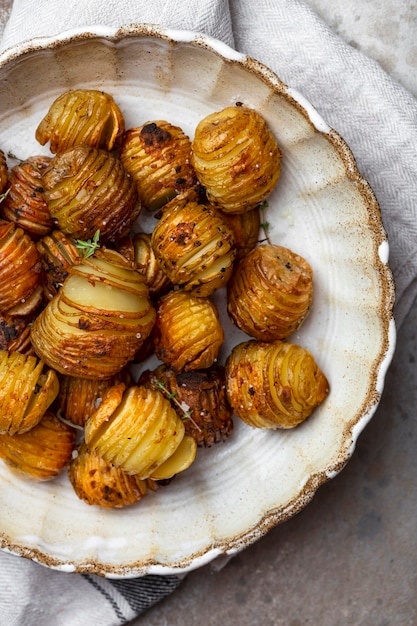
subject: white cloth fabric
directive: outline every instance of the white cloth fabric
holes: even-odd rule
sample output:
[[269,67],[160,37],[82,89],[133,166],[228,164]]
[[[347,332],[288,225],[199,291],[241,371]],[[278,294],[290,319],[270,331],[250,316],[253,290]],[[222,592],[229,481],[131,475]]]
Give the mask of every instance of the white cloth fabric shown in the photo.
[[[268,65],[285,82],[299,91],[314,105],[325,121],[343,136],[355,154],[359,169],[372,186],[380,203],[383,219],[390,241],[390,261],[397,287],[396,316],[398,326],[403,321],[417,293],[417,102],[406,90],[392,80],[376,63],[343,42],[318,18],[304,1],[292,0],[144,0],[15,0],[10,19],[4,32],[0,50],[31,37],[52,34],[72,28],[97,24],[119,26],[142,22],[158,23],[169,27],[200,31],[213,36]],[[181,580],[176,577],[148,577],[126,581],[110,581],[91,576],[65,574],[49,570],[29,561],[0,553],[0,626],[36,626],[43,624],[70,626],[89,623],[107,626],[125,623],[174,589]]]

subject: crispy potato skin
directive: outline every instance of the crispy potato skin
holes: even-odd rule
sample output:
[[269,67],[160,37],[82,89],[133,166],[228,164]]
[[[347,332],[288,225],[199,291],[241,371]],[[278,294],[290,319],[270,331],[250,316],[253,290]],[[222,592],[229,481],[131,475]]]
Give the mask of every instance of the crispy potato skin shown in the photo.
[[27,432],[39,423],[45,413],[52,404],[57,396],[59,389],[59,383],[57,374],[53,369],[45,368],[45,363],[35,356],[0,350],[0,433],[13,435]]
[[0,434],[0,456],[13,472],[24,478],[39,482],[49,480],[57,476],[70,462],[72,453],[75,447],[75,430],[59,420],[52,412],[47,411],[43,416],[40,422],[30,430],[22,434]]
[[79,144],[83,144],[111,151],[119,146],[125,129],[124,117],[120,109],[111,95],[98,90],[84,89],[66,91],[58,97],[51,105],[47,113],[36,128],[35,137],[42,146],[50,142],[50,151],[55,154]]
[[53,227],[53,223],[43,192],[42,172],[49,166],[51,158],[46,156],[35,156],[29,158],[25,161],[14,166],[9,173],[9,188],[7,196],[0,205],[1,212],[4,218],[15,223],[22,228],[35,240],[47,235]]
[[179,290],[170,292],[159,300],[156,311],[156,319],[153,331],[153,337],[155,353],[160,360],[169,365],[177,372],[208,368],[212,366],[218,355],[221,346],[224,340],[224,332],[220,322],[216,306],[207,298],[196,297],[185,291]]
[[[0,313],[18,314],[16,307],[26,303],[41,285],[41,273],[42,269],[40,257],[35,244],[25,231],[11,222],[0,222]],[[34,301],[33,308],[38,307],[39,301]],[[28,314],[27,307],[24,307]]]
[[106,151],[82,144],[72,147],[55,155],[43,173],[44,196],[51,216],[58,228],[68,235],[83,240],[91,239],[97,231],[100,231],[100,242],[105,243],[113,242],[128,233],[141,211],[141,206],[134,181],[125,169],[119,159]]
[[69,269],[74,265],[82,262],[83,257],[72,238],[67,236],[60,230],[55,229],[37,242],[36,246],[41,258],[42,268],[42,284],[44,297],[46,301],[50,300],[56,295],[63,284],[69,273]]
[[76,455],[69,465],[68,474],[69,479],[78,497],[89,505],[93,505],[108,509],[121,508],[137,503],[147,494],[147,483],[133,475],[129,475],[121,469],[104,461],[99,455],[92,451],[82,442],[79,447]]
[[230,278],[236,253],[233,231],[225,222],[219,212],[209,206],[203,205],[185,195],[176,198],[165,206],[161,216],[152,233],[151,242],[154,253],[164,271],[174,285],[178,285],[198,296],[208,296],[217,289],[225,285]]
[[255,248],[239,261],[227,286],[227,301],[228,313],[235,324],[250,336],[263,341],[272,341],[286,338],[299,327],[309,312],[313,298],[313,272],[309,263],[302,257],[287,248],[271,244],[264,244]]
[[226,362],[226,387],[229,401],[237,416],[253,427],[274,429],[279,428],[286,429],[293,428],[307,419],[311,414],[325,399],[329,392],[329,382],[309,351],[298,345],[283,341],[267,343],[251,339],[234,347]]
[[198,179],[205,189],[208,200],[215,206],[228,213],[240,213],[251,209],[267,198],[277,184],[281,170],[281,152],[275,139],[263,118],[254,109],[242,105],[228,107],[205,117],[197,126],[192,144],[192,163],[197,173]]
[[153,371],[147,370],[140,376],[139,383],[154,389],[164,388],[169,395],[173,407],[184,421],[186,434],[193,436],[199,447],[209,447],[222,441],[226,441],[233,431],[233,424],[232,411],[226,396],[224,367],[213,366],[209,369],[177,373],[170,367],[162,365]]
[[142,126],[128,129],[124,135],[120,153],[120,158],[127,171],[131,174],[136,183],[140,199],[144,207],[151,211],[158,210],[177,195],[189,189],[194,189],[200,193],[198,180],[194,169],[191,163],[191,141],[181,128],[163,120],[149,121]]

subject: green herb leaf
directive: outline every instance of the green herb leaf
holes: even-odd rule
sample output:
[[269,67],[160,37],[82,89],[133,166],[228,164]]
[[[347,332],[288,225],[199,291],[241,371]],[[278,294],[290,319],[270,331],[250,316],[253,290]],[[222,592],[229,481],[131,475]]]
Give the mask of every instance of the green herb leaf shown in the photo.
[[94,235],[92,239],[86,240],[76,240],[76,246],[83,254],[84,258],[88,258],[92,256],[98,248],[100,248],[99,240],[100,236],[100,230],[97,230]]
[[0,194],[0,203],[4,201],[8,195],[10,191],[11,188],[10,187],[7,191],[2,194]]

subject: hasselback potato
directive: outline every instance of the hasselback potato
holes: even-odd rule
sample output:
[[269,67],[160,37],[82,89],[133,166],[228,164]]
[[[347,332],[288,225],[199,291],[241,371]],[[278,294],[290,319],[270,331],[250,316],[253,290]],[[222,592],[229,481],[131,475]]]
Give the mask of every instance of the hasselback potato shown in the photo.
[[232,229],[235,241],[236,255],[236,261],[239,260],[254,248],[258,244],[260,236],[261,218],[259,206],[242,213],[221,213],[226,224]]
[[52,229],[53,224],[43,192],[42,173],[50,163],[50,157],[44,156],[34,156],[12,167],[9,176],[9,190],[7,196],[0,206],[1,212],[4,218],[15,223],[26,231],[32,238],[37,239],[46,235]]
[[151,234],[141,232],[134,235],[132,242],[133,248],[133,256],[136,267],[139,272],[144,275],[151,297],[157,296],[166,291],[171,284],[169,278],[162,269],[161,264],[155,255],[152,247]]
[[155,120],[147,123],[140,127],[128,129],[124,135],[120,153],[120,159],[137,184],[138,193],[143,206],[152,211],[159,209],[177,195],[188,189],[198,188],[198,181],[193,167],[190,162],[191,156],[191,141],[181,128],[163,120]]
[[182,370],[187,371],[206,368],[210,367],[217,358],[221,346],[224,340],[224,333],[215,304],[207,298],[196,297],[189,293],[182,290],[174,290],[159,299],[156,309],[156,319],[153,331],[153,342],[155,353],[160,360],[169,365],[178,372]]
[[302,422],[322,403],[329,393],[329,382],[309,351],[299,345],[281,341],[267,343],[254,340],[235,345],[226,362],[226,386],[229,401],[237,416],[251,426],[262,428],[293,428]]
[[65,92],[58,97],[51,105],[48,111],[37,127],[35,135],[38,142],[43,145],[50,141],[50,151],[54,154],[79,144],[84,144],[107,150],[111,150],[118,147],[125,128],[123,114],[111,95],[98,90],[84,89],[78,89]]
[[43,173],[44,196],[50,213],[58,228],[66,234],[83,240],[92,238],[96,232],[100,231],[100,240],[104,243],[115,241],[128,232],[139,214],[141,209],[134,181],[124,168],[120,160],[106,151],[85,145],[78,145],[58,153],[53,157],[49,166]]
[[19,314],[19,308],[28,314],[39,305],[41,292],[41,266],[40,257],[35,244],[27,234],[22,229],[11,222],[0,222],[0,311]]
[[45,363],[34,356],[0,350],[0,434],[9,434],[24,433],[37,425],[58,394],[59,386],[58,378],[55,371],[45,367]]
[[255,248],[239,261],[227,286],[227,302],[228,312],[233,321],[238,327],[249,335],[260,340],[267,341],[286,338],[298,328],[310,310],[313,297],[313,273],[310,265],[304,258],[285,247],[269,244],[264,244]]
[[51,412],[47,410],[40,422],[29,431],[22,434],[0,434],[0,456],[13,472],[23,477],[36,481],[44,481],[52,479],[60,473],[70,462],[75,445],[76,438],[74,429],[60,420]]
[[127,384],[131,382],[131,376],[127,368],[107,379],[89,379],[63,375],[59,374],[59,392],[55,403],[59,407],[60,415],[75,425],[83,426],[88,418],[96,411],[100,404],[104,395],[109,388],[120,382],[124,382]]
[[159,261],[163,270],[174,284],[179,285],[198,296],[208,296],[215,290],[226,284],[231,274],[236,251],[234,245],[233,231],[226,225],[220,213],[183,195],[176,198],[164,207],[162,215],[152,233],[152,246],[155,256]]
[[238,213],[252,209],[269,195],[274,188],[279,178],[281,153],[276,141],[265,121],[255,110],[244,105],[227,107],[217,112],[210,114],[200,121],[196,128],[192,146],[192,162],[199,180],[206,190],[207,197],[211,203],[225,212]]
[[94,256],[84,259],[82,263],[71,267],[70,274],[57,294],[47,305],[32,324],[31,340],[36,353],[48,364],[62,374],[85,378],[108,378],[116,374],[132,359],[151,331],[155,320],[155,310],[151,304],[144,278],[118,253],[109,249],[99,249]]
[[[161,392],[134,385],[127,388],[122,383],[109,389],[98,409],[85,424],[85,440],[88,448],[96,452],[106,461],[142,479],[150,478],[165,479],[187,468],[194,460],[196,450],[188,438],[180,448],[185,432],[184,425],[171,405]],[[155,476],[156,472],[176,453],[177,449],[185,451],[183,458],[176,456],[172,466],[168,470]]]
[[86,446],[85,442],[82,442],[69,466],[68,473],[69,479],[77,496],[89,505],[96,505],[105,508],[120,508],[137,503],[147,494],[147,482],[133,475],[129,475],[121,469],[104,461],[100,456]]
[[43,292],[46,300],[50,300],[55,296],[67,277],[69,268],[83,260],[83,255],[72,238],[67,236],[61,230],[54,230],[48,235],[47,235],[37,242],[37,248],[40,255],[43,269],[42,274],[42,280]]
[[147,370],[141,374],[138,383],[147,387],[161,390],[170,400],[172,406],[183,420],[186,434],[191,435],[196,441],[198,446],[210,447],[214,444],[226,440],[231,434],[233,430],[233,424],[232,411],[226,395],[224,367],[216,366],[203,370],[176,373],[172,368],[162,364],[153,371]]
[[11,352],[18,352],[29,355],[34,353],[30,338],[31,326],[33,320],[31,316],[23,315],[14,315],[0,314],[0,350],[3,350]]

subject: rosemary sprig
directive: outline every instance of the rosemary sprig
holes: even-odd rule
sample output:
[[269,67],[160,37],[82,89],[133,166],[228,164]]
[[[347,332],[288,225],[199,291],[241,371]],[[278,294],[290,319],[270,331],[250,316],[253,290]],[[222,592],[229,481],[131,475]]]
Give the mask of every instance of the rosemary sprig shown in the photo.
[[84,258],[88,258],[92,256],[98,248],[100,248],[99,240],[100,236],[100,230],[96,230],[92,239],[84,240],[76,240],[75,246],[82,252]]
[[177,396],[177,392],[171,392],[167,389],[166,384],[162,381],[157,379],[155,382],[158,389],[160,389],[164,396],[178,408],[181,412],[180,418],[184,420],[188,418],[201,433],[201,429],[192,416],[192,412],[190,408],[185,409],[184,404],[186,403],[181,403],[176,396]]

